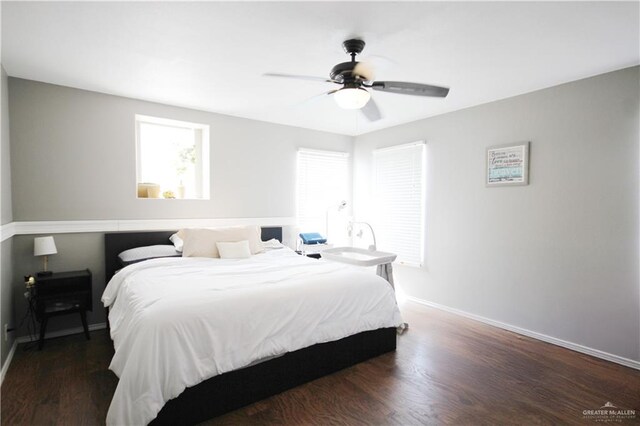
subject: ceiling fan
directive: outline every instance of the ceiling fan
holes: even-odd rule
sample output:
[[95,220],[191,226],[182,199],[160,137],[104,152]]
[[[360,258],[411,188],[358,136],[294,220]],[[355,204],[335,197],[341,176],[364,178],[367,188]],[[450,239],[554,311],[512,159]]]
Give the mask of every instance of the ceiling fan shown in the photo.
[[343,42],[343,48],[351,57],[351,61],[337,64],[332,69],[328,78],[278,73],[265,73],[264,76],[290,78],[339,84],[341,88],[329,91],[325,95],[333,95],[335,101],[343,109],[360,109],[369,121],[376,121],[382,118],[379,110],[368,89],[392,93],[419,96],[445,98],[449,92],[449,88],[417,83],[390,81],[374,81],[371,69],[366,63],[356,61],[355,57],[362,52],[365,46],[365,41],[358,39],[351,39]]

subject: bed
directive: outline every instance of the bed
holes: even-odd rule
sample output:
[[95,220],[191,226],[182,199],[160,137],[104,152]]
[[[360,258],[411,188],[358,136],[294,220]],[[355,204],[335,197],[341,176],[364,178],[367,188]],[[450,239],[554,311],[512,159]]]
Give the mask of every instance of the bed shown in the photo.
[[[329,339],[324,336],[318,343],[308,344],[306,335],[296,341],[295,349],[276,353],[277,349],[260,347],[259,359],[254,363],[242,358],[236,366],[232,362],[226,366],[224,357],[216,358],[218,372],[209,378],[211,371],[203,372],[204,380],[197,383],[188,383],[172,398],[155,408],[145,417],[112,416],[109,422],[149,423],[154,425],[173,424],[194,424],[225,413],[373,357],[396,349],[396,327],[401,321],[399,314],[384,320],[384,326],[375,325],[378,320],[368,319],[363,331],[338,331],[347,335]],[[153,232],[122,232],[105,234],[105,264],[106,276],[108,283],[120,265],[117,257],[120,252],[135,247],[166,243],[174,231]],[[166,268],[170,275],[187,274],[205,260],[195,259],[187,261],[180,259],[159,259],[126,269],[114,282],[127,282],[128,274],[159,274],[159,267]],[[302,265],[303,257],[297,256],[285,259],[287,253],[273,253],[262,257],[254,256],[253,263],[266,265],[292,263]],[[118,346],[123,347],[122,339],[116,331],[114,343],[116,353],[111,367],[121,379],[119,385],[139,382],[129,380],[118,365]],[[341,277],[345,272],[337,266],[321,266],[321,262],[304,258],[304,261],[316,262],[310,266],[328,277]],[[262,240],[276,239],[282,241],[282,229],[276,227],[262,228]],[[154,355],[152,361],[165,355],[170,359],[174,354],[174,349],[153,351],[151,347],[158,344],[155,339],[147,351]],[[229,327],[241,327],[241,322],[228,313],[223,313],[228,301],[222,306],[218,306],[218,310],[228,319]],[[217,262],[216,272],[227,268],[231,271],[240,266],[233,263]],[[279,266],[260,274],[265,276],[284,273]],[[278,282],[273,286],[288,284],[292,280],[288,277]],[[371,302],[388,305],[387,295],[382,300]],[[287,290],[286,297],[296,297],[288,294],[292,287],[281,287]],[[243,334],[227,333],[234,337],[240,339]],[[121,358],[126,360],[134,356],[126,353]],[[197,288],[196,280],[190,279],[189,283]],[[121,394],[118,400],[132,399],[130,395],[123,399]],[[247,288],[253,285],[249,279],[246,283]],[[137,411],[136,407],[130,407],[128,411]],[[314,286],[304,290],[313,292]],[[148,365],[147,359],[139,364]],[[233,291],[245,291],[234,287]],[[262,356],[266,353],[274,356]]]

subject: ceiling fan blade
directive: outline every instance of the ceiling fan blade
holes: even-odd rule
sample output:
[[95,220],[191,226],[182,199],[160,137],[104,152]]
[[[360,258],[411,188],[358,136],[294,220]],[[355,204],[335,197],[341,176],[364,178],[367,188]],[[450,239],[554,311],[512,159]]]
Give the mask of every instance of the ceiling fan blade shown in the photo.
[[419,96],[438,97],[446,97],[449,92],[449,88],[416,83],[389,81],[376,81],[365,87],[369,87],[375,90],[393,93]]
[[262,75],[268,77],[289,78],[310,81],[327,82],[340,84],[333,80],[327,78],[312,76],[297,75],[278,73],[265,73]]
[[380,120],[382,117],[381,113],[376,103],[372,97],[364,107],[360,110],[367,119],[372,122]]
[[353,68],[352,75],[361,77],[364,81],[374,81],[374,68],[372,64],[367,62],[358,62],[356,66]]
[[352,74],[355,76],[360,76],[363,81],[372,82],[375,80],[375,75],[379,73],[382,70],[388,70],[398,64],[387,57],[378,55],[368,55],[365,57],[360,57],[359,61],[353,70]]
[[339,90],[340,89],[336,89],[328,92],[320,93],[322,94],[315,95],[300,102],[296,104],[302,106],[307,106],[315,104],[318,100],[325,98],[327,95],[331,95]]

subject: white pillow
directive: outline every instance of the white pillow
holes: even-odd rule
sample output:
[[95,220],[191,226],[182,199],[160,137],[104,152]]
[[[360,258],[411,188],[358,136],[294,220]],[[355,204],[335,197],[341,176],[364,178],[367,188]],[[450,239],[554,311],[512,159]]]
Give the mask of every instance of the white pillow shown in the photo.
[[217,242],[230,242],[247,241],[249,245],[251,254],[255,254],[264,251],[263,244],[261,240],[261,231],[260,226],[245,226],[205,229],[184,229],[179,232],[182,236],[184,243],[182,252],[184,257],[206,257],[219,258],[219,251],[216,245]]
[[252,254],[260,253],[264,251],[264,248],[261,235],[262,231],[261,227],[257,225],[248,225],[243,227],[249,238],[247,238]]
[[269,250],[280,249],[284,247],[284,246],[281,242],[274,238],[274,239],[269,240],[263,242],[263,246],[265,250]]
[[120,253],[118,257],[122,265],[125,266],[135,263],[150,259],[166,257],[180,257],[180,253],[176,251],[174,246],[170,245],[155,245],[151,246],[138,247],[126,250]]
[[234,242],[217,242],[216,245],[219,252],[220,258],[225,259],[243,259],[251,257],[251,253],[249,243],[246,239],[242,241]]
[[183,247],[184,243],[183,239],[180,237],[178,233],[176,233],[170,236],[170,240],[174,245],[176,251],[181,252],[183,251]]

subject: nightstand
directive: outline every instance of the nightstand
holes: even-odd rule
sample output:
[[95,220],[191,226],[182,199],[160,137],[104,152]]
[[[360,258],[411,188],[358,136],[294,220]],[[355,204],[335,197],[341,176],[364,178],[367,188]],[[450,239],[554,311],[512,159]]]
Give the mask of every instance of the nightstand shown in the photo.
[[46,328],[50,317],[75,313],[79,313],[86,338],[90,339],[86,318],[86,310],[92,311],[92,275],[90,269],[86,270],[54,273],[50,275],[36,278],[36,315],[40,325],[40,331],[39,350],[43,347]]

